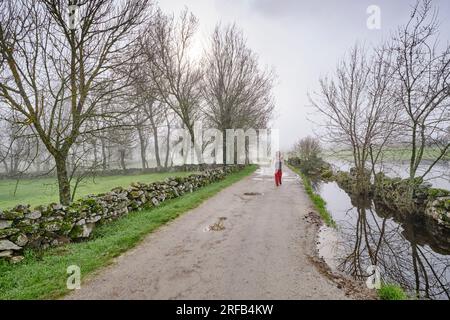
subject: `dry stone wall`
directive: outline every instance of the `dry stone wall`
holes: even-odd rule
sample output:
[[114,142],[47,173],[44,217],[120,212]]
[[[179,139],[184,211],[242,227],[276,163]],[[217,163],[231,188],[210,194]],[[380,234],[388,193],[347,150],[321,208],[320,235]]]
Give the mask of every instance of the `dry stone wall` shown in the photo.
[[131,211],[137,211],[158,206],[161,202],[178,197],[186,193],[194,191],[213,182],[223,180],[227,174],[243,169],[242,165],[234,165],[206,170],[198,174],[193,174],[186,177],[173,177],[161,182],[145,183],[134,183],[126,188],[118,187],[104,194],[87,196],[74,202],[68,206],[55,203],[32,208],[28,205],[20,204],[9,210],[0,211],[0,258],[6,258],[20,260],[23,249],[28,248],[42,249],[73,241],[89,238],[96,225],[111,221],[127,214]]

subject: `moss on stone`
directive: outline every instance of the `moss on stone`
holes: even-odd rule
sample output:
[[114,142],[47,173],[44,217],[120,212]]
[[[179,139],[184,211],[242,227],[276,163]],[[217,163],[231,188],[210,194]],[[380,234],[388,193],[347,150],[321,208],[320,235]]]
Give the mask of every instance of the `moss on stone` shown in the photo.
[[18,233],[20,232],[20,229],[14,228],[8,228],[4,229],[0,229],[0,239],[5,238]]
[[430,188],[428,191],[428,196],[432,198],[433,199],[435,199],[439,197],[444,197],[450,195],[450,192],[446,190],[442,189],[434,188]]
[[68,234],[70,238],[75,239],[80,238],[82,236],[83,232],[83,227],[80,225],[75,225]]
[[22,219],[24,218],[24,212],[22,211],[7,210],[2,212],[1,219],[7,220],[11,220]]
[[60,233],[64,235],[68,235],[72,229],[74,225],[71,221],[63,221],[60,226]]

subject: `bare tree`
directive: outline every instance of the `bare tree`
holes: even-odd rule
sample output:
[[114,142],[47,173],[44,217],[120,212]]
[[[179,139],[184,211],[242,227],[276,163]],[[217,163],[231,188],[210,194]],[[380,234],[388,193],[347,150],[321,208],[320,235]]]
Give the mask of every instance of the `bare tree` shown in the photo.
[[256,54],[248,47],[242,32],[234,24],[223,27],[217,25],[211,38],[211,45],[202,62],[204,70],[202,92],[205,105],[204,111],[207,122],[223,132],[223,155],[225,164],[226,156],[225,129],[246,128],[264,128],[270,119],[274,108],[272,93],[274,74],[266,70],[261,70]]
[[296,155],[301,159],[305,161],[309,161],[317,159],[322,151],[322,150],[319,139],[308,136],[308,137],[300,139],[297,143],[294,144],[293,150]]
[[14,2],[6,1],[0,3],[0,98],[12,109],[22,114],[26,123],[40,139],[55,160],[58,180],[60,203],[70,204],[71,196],[69,179],[66,165],[69,151],[79,136],[85,133],[85,122],[100,117],[108,117],[112,114],[99,114],[98,104],[102,101],[109,100],[122,93],[127,84],[126,79],[111,79],[112,71],[120,64],[124,63],[127,47],[134,38],[134,31],[143,21],[150,3],[148,0],[113,1],[101,0],[79,1],[79,13],[80,19],[78,28],[71,28],[66,20],[67,2],[60,0],[19,0]]
[[101,164],[98,162],[96,148],[97,146],[96,141],[96,137],[92,135],[87,134],[81,136],[72,147],[69,153],[67,169],[69,176],[69,181],[72,187],[71,190],[71,201],[75,200],[76,194],[80,185],[89,178],[95,179],[96,174]]
[[160,92],[151,72],[147,71],[152,68],[152,63],[145,54],[144,48],[140,43],[134,46],[136,60],[134,63],[132,70],[126,70],[132,75],[133,81],[133,88],[134,94],[130,95],[129,100],[134,106],[133,117],[133,124],[135,125],[140,143],[141,157],[143,169],[147,168],[146,149],[148,144],[147,137],[150,132],[153,136],[153,141],[156,164],[157,168],[161,167],[159,132],[160,125],[162,125],[165,118],[165,112],[168,108],[167,104],[163,102],[165,99],[160,96]]
[[311,98],[312,103],[316,110],[323,115],[325,120],[323,124],[325,129],[324,140],[335,145],[350,147],[356,172],[359,191],[363,193],[368,191],[371,170],[382,149],[392,137],[398,112],[390,91],[392,80],[392,71],[389,63],[385,63],[387,51],[381,48],[371,59],[367,59],[367,52],[357,44],[347,57],[338,64],[334,78],[324,78],[320,80],[321,88],[315,99]]
[[[171,109],[180,118],[185,128],[189,131],[193,147],[198,146],[195,142],[194,122],[199,118],[200,93],[199,86],[202,75],[200,69],[192,60],[189,53],[193,37],[197,28],[197,20],[194,15],[185,10],[181,14],[178,20],[172,15],[166,15],[159,10],[156,13],[153,20],[144,31],[140,38],[142,52],[146,57],[149,67],[144,69],[149,73],[149,78],[153,79],[157,92],[157,98]],[[201,157],[199,148],[194,148],[200,161]]]
[[164,118],[166,119],[165,128],[166,126],[165,145],[166,145],[165,154],[164,166],[166,169],[169,165],[170,156],[170,152],[171,144],[170,146],[171,138],[171,128],[174,122],[176,121],[175,116],[171,115],[168,109],[164,109]]
[[111,130],[108,139],[116,153],[119,167],[126,173],[127,167],[127,161],[130,157],[131,151],[135,146],[134,134],[132,125],[131,127],[126,127],[114,128],[114,130]]
[[[443,46],[439,44],[438,37],[439,28],[437,18],[437,10],[432,5],[432,0],[422,0],[417,2],[413,9],[409,22],[404,26],[400,27],[393,38],[391,49],[395,57],[394,63],[396,80],[395,85],[396,100],[402,108],[402,120],[399,124],[407,136],[406,143],[411,152],[409,171],[409,176],[411,180],[417,176],[419,167],[424,163],[424,155],[433,160],[420,175],[423,179],[431,170],[450,150],[450,141],[447,135],[447,129],[450,123],[450,45]],[[430,144],[433,148],[427,148]]]
[[17,177],[29,169],[33,165],[39,154],[39,144],[34,134],[26,127],[19,124],[24,118],[15,113],[9,113],[9,115],[5,117],[0,115],[0,161],[3,165],[6,173],[10,176]]

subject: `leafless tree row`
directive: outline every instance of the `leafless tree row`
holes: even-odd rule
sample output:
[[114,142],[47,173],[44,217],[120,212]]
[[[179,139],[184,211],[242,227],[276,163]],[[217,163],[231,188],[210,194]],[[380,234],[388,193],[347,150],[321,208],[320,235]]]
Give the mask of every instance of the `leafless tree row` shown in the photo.
[[[212,36],[211,49],[206,54],[202,62],[204,67],[204,79],[201,90],[205,103],[204,108],[206,120],[211,126],[222,130],[225,140],[225,130],[231,128],[266,128],[274,107],[271,88],[273,87],[274,75],[270,70],[260,70],[257,57],[248,47],[241,31],[234,25],[223,27],[218,24]],[[223,158],[225,162],[226,152],[226,146],[224,142]]]
[[[450,45],[439,42],[439,31],[437,19],[437,10],[431,4],[431,0],[422,0],[417,2],[406,25],[399,27],[390,40],[375,48],[368,50],[357,44],[338,65],[334,74],[320,80],[320,90],[310,98],[315,108],[324,116],[325,140],[342,148],[351,149],[353,164],[361,181],[367,180],[374,171],[375,165],[380,163],[387,148],[406,149],[410,156],[409,175],[412,183],[416,177],[425,178],[436,164],[449,155],[450,147],[449,131],[450,123]],[[425,170],[417,171],[420,166],[426,166]]]
[[[132,149],[139,149],[142,169],[149,168],[148,155],[152,146],[157,168],[171,166],[171,130],[180,127],[188,130],[195,142],[194,122],[199,120],[222,130],[231,128],[262,127],[267,124],[273,109],[272,89],[274,77],[272,73],[260,68],[257,57],[247,46],[241,31],[235,26],[217,27],[212,36],[210,45],[201,56],[193,54],[192,47],[198,24],[197,19],[186,9],[178,16],[164,13],[150,0],[111,1],[105,0],[75,1],[79,9],[79,22],[73,29],[67,18],[69,0],[20,0],[16,1],[0,1],[0,133],[2,137],[0,148],[0,165],[9,173],[24,172],[33,164],[35,168],[45,163],[43,170],[56,170],[61,204],[69,204],[73,195],[72,187],[87,172],[109,168],[113,157],[124,170]],[[202,151],[196,148],[197,156]]]

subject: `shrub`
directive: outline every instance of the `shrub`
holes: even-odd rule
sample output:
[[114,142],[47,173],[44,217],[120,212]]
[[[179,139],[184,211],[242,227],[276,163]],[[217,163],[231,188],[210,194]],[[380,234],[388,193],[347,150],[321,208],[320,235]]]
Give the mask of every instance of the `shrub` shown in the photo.
[[405,292],[402,288],[397,285],[393,284],[383,284],[379,290],[378,289],[378,294],[381,300],[407,300],[408,298],[407,294]]

